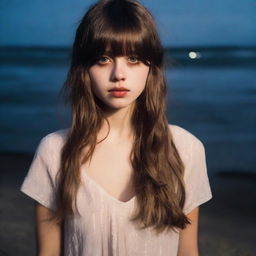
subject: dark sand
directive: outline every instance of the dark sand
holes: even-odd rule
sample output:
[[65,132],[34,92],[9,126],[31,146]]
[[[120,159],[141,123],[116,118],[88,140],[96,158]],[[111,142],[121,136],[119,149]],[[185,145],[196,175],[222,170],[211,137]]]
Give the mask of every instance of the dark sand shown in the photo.
[[[210,180],[213,196],[211,200],[200,207],[199,232],[200,256],[256,256],[256,223],[255,219],[256,213],[256,179],[255,175],[249,174],[230,173],[226,176],[224,172],[222,175],[213,176]],[[9,154],[0,154],[1,167],[0,180],[0,256],[26,256],[35,255],[35,241],[34,214],[33,210],[34,202],[19,191],[19,188],[32,160],[32,156]]]

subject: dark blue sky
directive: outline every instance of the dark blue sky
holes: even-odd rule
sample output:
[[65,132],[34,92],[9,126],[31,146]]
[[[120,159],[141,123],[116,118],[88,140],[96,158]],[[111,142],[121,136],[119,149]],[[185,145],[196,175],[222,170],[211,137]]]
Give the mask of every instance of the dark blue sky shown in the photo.
[[[181,0],[177,1],[167,0],[143,0],[142,3],[149,8],[155,17],[159,30],[162,41],[165,46],[190,46],[229,45],[256,46],[256,0]],[[73,40],[76,27],[80,18],[89,5],[95,1],[89,0],[56,0],[52,1],[48,0],[1,0],[0,5],[0,46],[13,45],[23,45],[27,46],[32,45],[55,46],[70,46]]]

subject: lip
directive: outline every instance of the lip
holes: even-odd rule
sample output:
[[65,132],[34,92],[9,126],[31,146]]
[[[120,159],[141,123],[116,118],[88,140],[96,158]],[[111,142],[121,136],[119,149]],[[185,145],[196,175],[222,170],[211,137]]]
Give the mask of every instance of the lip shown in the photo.
[[109,92],[111,93],[110,94],[115,97],[121,97],[125,96],[128,92],[127,90],[121,90],[123,91],[117,90],[113,90]]
[[115,91],[129,91],[127,88],[123,87],[117,87],[113,88],[109,90],[110,92]]

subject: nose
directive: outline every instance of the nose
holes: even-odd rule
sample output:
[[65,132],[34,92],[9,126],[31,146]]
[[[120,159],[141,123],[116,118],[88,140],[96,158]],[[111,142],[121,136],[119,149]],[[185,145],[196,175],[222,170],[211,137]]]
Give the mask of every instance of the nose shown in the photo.
[[111,76],[113,81],[117,81],[124,80],[126,79],[126,75],[125,64],[123,60],[116,58],[116,60],[114,62]]

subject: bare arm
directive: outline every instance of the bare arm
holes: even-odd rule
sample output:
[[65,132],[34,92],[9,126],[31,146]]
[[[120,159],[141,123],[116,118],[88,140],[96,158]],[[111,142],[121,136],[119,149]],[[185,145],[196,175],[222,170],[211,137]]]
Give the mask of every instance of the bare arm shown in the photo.
[[189,225],[184,229],[180,231],[179,245],[178,252],[178,256],[197,256],[199,255],[198,248],[198,223],[199,211],[199,207],[196,207],[195,209],[190,212],[187,216],[190,220],[191,221],[191,225]]
[[53,215],[51,210],[36,202],[35,208],[36,220],[36,226],[37,248],[37,255],[40,256],[60,256],[61,254],[61,226],[53,222],[54,221],[45,220]]

